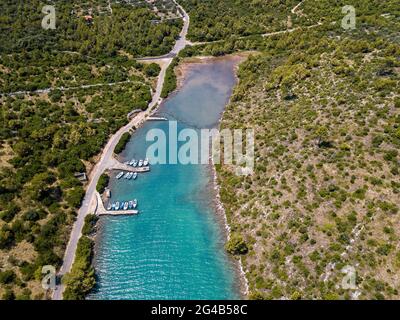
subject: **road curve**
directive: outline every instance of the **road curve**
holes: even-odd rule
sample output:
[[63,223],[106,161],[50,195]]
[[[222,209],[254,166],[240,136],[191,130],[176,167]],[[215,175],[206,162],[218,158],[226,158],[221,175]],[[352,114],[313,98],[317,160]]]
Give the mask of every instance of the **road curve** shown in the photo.
[[[184,24],[178,40],[176,42],[174,47],[166,58],[158,59],[162,64],[161,70],[158,79],[156,90],[146,111],[140,112],[126,125],[118,130],[109,140],[102,152],[100,159],[91,172],[89,178],[89,183],[86,190],[86,193],[71,232],[70,238],[66,248],[62,265],[58,273],[60,277],[68,273],[71,269],[74,259],[78,241],[79,240],[86,215],[93,212],[95,205],[95,195],[97,182],[102,173],[107,169],[112,162],[114,149],[123,134],[129,131],[133,126],[138,127],[154,112],[153,108],[162,101],[161,96],[161,92],[163,87],[166,71],[172,60],[187,44],[186,37],[189,28],[190,18],[184,9],[174,0],[173,0],[183,14],[183,18]],[[64,285],[57,285],[52,296],[53,300],[62,300]]]

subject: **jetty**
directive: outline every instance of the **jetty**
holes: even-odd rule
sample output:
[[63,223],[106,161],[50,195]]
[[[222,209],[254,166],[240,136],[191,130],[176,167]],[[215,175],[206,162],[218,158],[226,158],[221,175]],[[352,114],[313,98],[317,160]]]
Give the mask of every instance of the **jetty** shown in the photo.
[[164,117],[159,117],[151,116],[153,117],[148,117],[148,121],[168,121],[168,119]]
[[95,210],[96,215],[101,216],[107,215],[112,216],[131,215],[135,215],[139,213],[139,211],[137,210],[132,209],[126,210],[106,210],[106,208],[104,206],[103,202],[99,193],[97,191],[96,193],[96,201],[97,199],[96,212]]
[[110,165],[108,169],[111,170],[116,170],[130,172],[135,172],[139,173],[148,172],[150,171],[150,166],[134,167],[120,162],[114,158],[111,160],[110,158]]

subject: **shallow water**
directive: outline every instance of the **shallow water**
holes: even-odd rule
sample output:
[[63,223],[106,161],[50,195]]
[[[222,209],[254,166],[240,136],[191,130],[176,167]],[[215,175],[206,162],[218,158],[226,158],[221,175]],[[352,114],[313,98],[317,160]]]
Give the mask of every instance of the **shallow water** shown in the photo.
[[[149,173],[139,174],[137,180],[115,180],[115,173],[111,180],[112,201],[138,199],[138,207],[140,214],[136,216],[101,217],[100,226],[94,261],[98,280],[97,288],[89,295],[90,299],[240,299],[238,280],[234,265],[224,251],[224,233],[218,219],[213,201],[212,179],[209,167],[205,165],[169,165],[153,165]],[[210,128],[216,126],[236,82],[234,74],[235,59],[218,59],[190,65],[181,89],[160,106],[159,115],[178,121],[178,131],[184,128]],[[144,140],[149,129],[159,128],[168,133],[168,122],[148,122],[135,133],[122,155],[126,159],[144,159],[147,148],[151,143]]]

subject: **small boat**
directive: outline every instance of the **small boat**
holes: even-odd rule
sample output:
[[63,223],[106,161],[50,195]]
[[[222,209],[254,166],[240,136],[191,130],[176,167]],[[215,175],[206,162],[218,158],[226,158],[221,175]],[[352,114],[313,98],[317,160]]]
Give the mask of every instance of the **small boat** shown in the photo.
[[125,165],[129,165],[129,161],[125,161],[124,163]]
[[139,163],[135,160],[132,165],[133,167],[137,167],[138,164]]
[[125,173],[124,178],[124,179],[128,179],[128,177],[130,173],[129,172]]
[[149,161],[147,157],[143,162],[143,166],[148,166],[149,165]]
[[129,172],[126,178],[126,179],[130,180],[132,177],[133,173]]
[[126,210],[128,209],[129,204],[130,203],[126,202],[125,201],[123,209]]
[[139,160],[138,165],[140,167],[144,166],[143,165],[143,160]]
[[133,207],[134,202],[131,200],[129,202],[129,209],[132,209]]
[[112,203],[112,208],[110,209],[115,210],[115,206],[116,208],[115,203]]
[[120,207],[120,203],[117,201],[115,204],[115,210],[119,210]]
[[107,209],[109,212],[112,208],[112,204],[110,203],[108,203]]
[[116,177],[116,179],[120,179],[124,174],[125,173],[121,171]]
[[135,180],[137,178],[138,174],[139,173],[135,172],[133,173],[132,174],[132,178]]
[[134,198],[133,203],[133,208],[135,209],[136,208],[138,203],[136,198],[135,200]]
[[135,161],[136,163],[135,159],[131,159],[133,160],[129,161],[128,165],[129,164],[131,167]]

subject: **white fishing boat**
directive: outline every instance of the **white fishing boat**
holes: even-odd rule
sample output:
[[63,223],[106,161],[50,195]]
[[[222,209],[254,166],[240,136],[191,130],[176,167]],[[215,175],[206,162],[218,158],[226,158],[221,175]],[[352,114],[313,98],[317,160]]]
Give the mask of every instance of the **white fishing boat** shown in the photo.
[[140,167],[144,166],[143,165],[143,160],[139,160],[138,165]]
[[125,202],[123,208],[125,210],[127,210],[128,209],[129,203],[127,202]]
[[135,160],[132,165],[133,167],[137,167],[138,164],[139,163]]
[[131,199],[129,202],[129,209],[132,209],[133,207],[133,203],[134,203]]
[[130,166],[132,166],[135,161],[135,159],[132,159],[129,163]]
[[136,208],[138,203],[136,198],[135,200],[134,198],[133,203],[133,208],[135,209]]
[[132,174],[132,178],[135,180],[137,178],[138,174],[139,173],[135,172]]
[[121,171],[116,177],[116,179],[120,179],[124,174],[125,173]]
[[108,203],[107,208],[108,212],[109,211],[112,209],[112,204],[110,203]]
[[115,210],[119,210],[120,207],[120,203],[117,201],[115,204]]
[[132,179],[133,174],[134,173],[130,172],[127,177],[128,180]]
[[115,205],[116,207],[115,203],[112,203],[112,210],[115,210]]
[[124,178],[124,179],[128,179],[128,177],[130,173],[129,172],[125,173]]
[[143,162],[143,166],[148,166],[149,164],[149,160],[147,157]]

